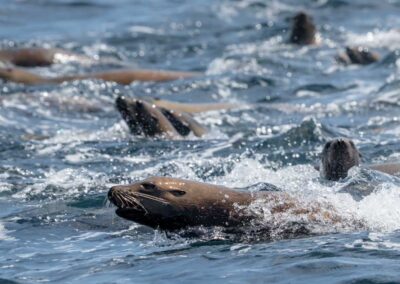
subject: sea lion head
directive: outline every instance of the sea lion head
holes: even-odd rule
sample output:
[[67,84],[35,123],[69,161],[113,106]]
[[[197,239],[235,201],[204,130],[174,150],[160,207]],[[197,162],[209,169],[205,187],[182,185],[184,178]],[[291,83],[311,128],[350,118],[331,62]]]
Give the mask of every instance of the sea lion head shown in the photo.
[[235,214],[235,204],[248,204],[250,201],[247,195],[227,189],[223,187],[197,182],[180,179],[164,177],[152,177],[145,180],[128,185],[114,186],[109,190],[108,195],[110,202],[117,206],[116,214],[121,217],[153,228],[159,228],[165,230],[174,230],[201,225],[208,226],[234,226],[238,224]]
[[6,81],[12,81],[12,80],[14,76],[14,69],[10,67],[1,67],[0,70],[0,78]]
[[313,21],[312,17],[303,12],[300,12],[294,16],[293,21],[293,25],[291,35],[289,40],[290,42],[295,44],[304,45],[315,44],[316,42],[316,34],[317,30],[313,22]]
[[345,64],[354,64],[367,65],[379,61],[380,57],[378,53],[371,51],[369,48],[360,46],[350,47],[352,46],[347,46],[345,50],[345,52],[341,53],[337,58],[338,61]]
[[2,79],[6,81],[10,81],[18,83],[36,84],[45,81],[43,77],[24,70],[19,68],[7,67],[0,67],[0,79]]
[[329,180],[338,180],[347,177],[348,170],[354,166],[358,166],[360,162],[361,155],[355,145],[353,141],[343,138],[337,138],[326,143],[322,151],[321,166],[320,168],[322,176]]
[[[126,98],[122,96],[120,96],[116,99],[115,104],[117,109],[128,126],[132,134],[139,135],[143,133],[144,131],[140,122],[142,120],[146,120],[146,116],[150,115],[141,108],[141,102],[137,100],[133,99]],[[149,119],[149,123],[153,122]],[[150,125],[149,128],[150,130]]]

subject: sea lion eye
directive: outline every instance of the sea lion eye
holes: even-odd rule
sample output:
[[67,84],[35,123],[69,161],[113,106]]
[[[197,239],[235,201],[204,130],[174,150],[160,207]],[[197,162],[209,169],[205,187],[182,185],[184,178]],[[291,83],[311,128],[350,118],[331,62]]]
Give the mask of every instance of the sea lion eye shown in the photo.
[[186,193],[185,191],[179,190],[169,190],[169,193],[173,194],[173,195],[178,197],[181,196],[185,195]]
[[143,182],[145,183],[142,183],[142,187],[147,190],[153,190],[157,188],[157,186],[155,184],[147,182]]

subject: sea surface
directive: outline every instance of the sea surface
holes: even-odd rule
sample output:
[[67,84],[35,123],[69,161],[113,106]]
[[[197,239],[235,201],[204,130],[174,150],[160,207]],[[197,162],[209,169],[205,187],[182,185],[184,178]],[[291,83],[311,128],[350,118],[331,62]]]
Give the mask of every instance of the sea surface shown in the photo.
[[[1,0],[0,5],[0,47],[57,47],[88,56],[93,62],[70,61],[31,70],[43,75],[51,76],[99,71],[124,67],[205,72],[203,77],[164,83],[134,83],[128,86],[97,80],[74,81],[58,85],[28,86],[0,81],[0,283],[400,283],[400,179],[361,167],[352,169],[348,177],[338,182],[324,181],[314,167],[325,142],[335,137],[345,137],[353,139],[363,155],[363,164],[400,161],[400,1],[392,0],[270,0]],[[191,238],[153,230],[117,217],[106,201],[106,193],[111,186],[137,181],[153,175],[177,177],[258,191],[257,184],[268,183],[308,200],[328,202],[344,217],[362,221],[364,225],[358,229],[346,223],[337,228],[321,225],[308,237],[286,239],[277,232],[272,238],[254,237],[227,239],[216,230]],[[194,116],[210,131],[204,138],[189,137],[183,140],[171,141],[132,136],[115,108],[114,99],[120,95],[136,97],[150,96],[181,102],[227,102],[241,104],[241,108],[228,111],[211,111]],[[320,33],[321,45],[300,47],[287,44],[292,16],[299,11],[306,11],[312,15]],[[363,45],[379,52],[383,60],[368,66],[341,66],[334,58],[347,45]]]

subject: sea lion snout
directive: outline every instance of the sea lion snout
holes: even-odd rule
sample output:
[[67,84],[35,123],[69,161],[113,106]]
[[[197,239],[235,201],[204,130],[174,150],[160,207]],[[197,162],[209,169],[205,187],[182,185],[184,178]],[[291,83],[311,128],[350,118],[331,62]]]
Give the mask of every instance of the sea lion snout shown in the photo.
[[316,41],[316,36],[317,30],[313,22],[313,18],[304,12],[300,12],[293,17],[293,23],[292,32],[290,37],[289,42],[296,44],[303,45],[315,44],[317,40]]
[[126,196],[128,196],[129,192],[129,190],[133,187],[126,186],[122,186],[118,185],[120,186],[113,186],[108,192],[108,197],[109,201],[118,207],[129,207],[129,202],[125,201],[127,200]]
[[354,64],[365,65],[371,64],[380,60],[380,55],[366,47],[358,46],[347,46],[344,52],[341,53],[336,57],[337,61],[346,65]]
[[342,139],[336,139],[338,140],[334,140],[331,145],[334,149],[338,150],[342,149],[346,149],[347,147],[347,146],[346,142]]
[[333,140],[326,143],[322,152],[321,165],[322,163],[321,172],[322,176],[330,180],[338,180],[347,177],[348,170],[354,166],[359,165],[360,161],[360,154],[355,146],[354,142],[348,139],[342,138],[338,138]]

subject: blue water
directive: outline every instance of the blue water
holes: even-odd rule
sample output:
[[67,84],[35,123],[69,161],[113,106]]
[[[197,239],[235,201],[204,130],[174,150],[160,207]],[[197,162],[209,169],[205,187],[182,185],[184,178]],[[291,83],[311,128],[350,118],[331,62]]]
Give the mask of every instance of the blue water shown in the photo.
[[[111,63],[119,59],[132,66],[192,71],[205,71],[206,75],[194,79],[163,83],[136,83],[126,86],[94,80],[67,83],[57,86],[28,86],[1,82],[0,137],[0,276],[0,283],[370,283],[400,283],[400,180],[362,168],[352,169],[348,178],[339,182],[325,182],[314,169],[324,142],[334,137],[343,136],[354,140],[362,153],[364,164],[400,160],[400,17],[399,1],[327,0],[304,1],[206,0],[148,0],[144,1],[114,0],[1,0],[0,5],[0,47],[38,46],[63,48],[97,59],[107,59],[105,64],[83,64],[69,62],[46,68],[37,68],[35,72],[51,76],[117,68]],[[331,203],[344,217],[362,221],[366,226],[358,230],[346,223],[339,228],[318,227],[309,238],[285,240],[277,233],[272,240],[248,238],[239,240],[226,239],[216,231],[197,238],[168,235],[118,218],[105,203],[106,192],[112,185],[136,181],[152,175],[164,175],[238,187],[267,182],[307,199],[311,197]],[[121,94],[132,96],[153,96],[183,102],[232,102],[244,105],[240,110],[205,112],[196,116],[210,131],[203,139],[192,137],[182,141],[169,141],[132,136],[114,107],[114,99]],[[300,9],[311,13],[320,30],[321,42],[319,46],[299,47],[286,44],[291,17]],[[348,44],[361,44],[380,52],[383,60],[370,66],[339,66],[333,58]],[[369,192],[358,199],[349,194],[349,189]]]

